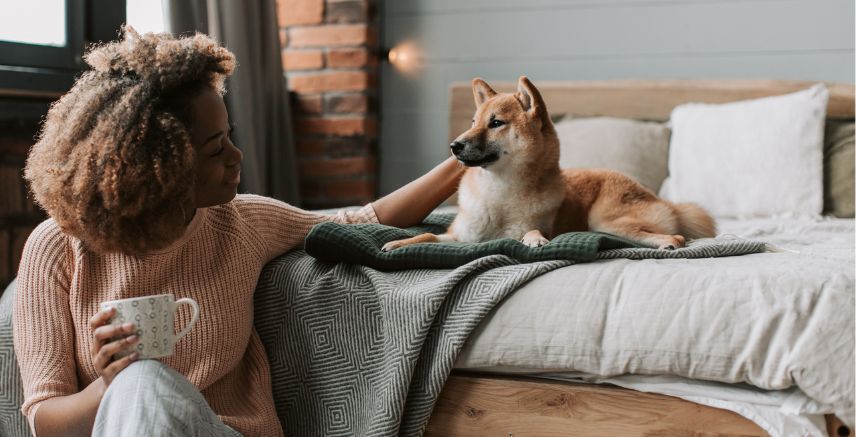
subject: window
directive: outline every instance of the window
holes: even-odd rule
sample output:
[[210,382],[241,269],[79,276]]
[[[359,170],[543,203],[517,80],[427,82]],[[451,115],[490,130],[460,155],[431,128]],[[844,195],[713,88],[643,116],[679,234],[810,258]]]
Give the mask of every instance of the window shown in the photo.
[[165,27],[163,13],[162,2],[157,0],[126,0],[127,18],[127,23],[140,33],[153,32],[165,32]]
[[3,7],[4,14],[0,15],[0,41],[61,47],[66,45],[66,5],[64,0],[30,0],[27,7]]
[[117,38],[117,30],[125,20],[125,6],[123,2],[112,0],[0,0],[0,10],[4,11],[0,17],[0,95],[25,96],[56,96],[68,90],[76,76],[84,66],[82,59],[85,45],[90,42],[111,40]]

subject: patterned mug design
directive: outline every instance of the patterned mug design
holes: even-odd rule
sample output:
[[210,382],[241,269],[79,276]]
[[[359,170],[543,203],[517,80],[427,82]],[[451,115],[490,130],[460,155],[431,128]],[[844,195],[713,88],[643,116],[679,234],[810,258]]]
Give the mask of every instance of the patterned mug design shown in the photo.
[[[129,322],[134,323],[137,329],[136,334],[140,339],[135,348],[141,358],[157,358],[172,355],[175,343],[189,332],[198,320],[199,310],[197,302],[190,298],[175,299],[172,293],[157,295],[103,302],[99,305],[102,310],[112,307],[116,309],[116,314],[110,319],[110,324],[116,326]],[[192,305],[193,311],[191,320],[185,328],[177,334],[173,332],[175,310],[182,304]],[[131,353],[134,349],[128,349],[116,354],[113,358],[118,359]]]

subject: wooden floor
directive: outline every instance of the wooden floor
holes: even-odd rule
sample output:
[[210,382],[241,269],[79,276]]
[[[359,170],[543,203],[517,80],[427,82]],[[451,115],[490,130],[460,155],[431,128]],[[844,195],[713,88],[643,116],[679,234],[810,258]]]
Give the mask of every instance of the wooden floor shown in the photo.
[[733,412],[704,406],[669,396],[645,393],[611,386],[557,382],[526,378],[460,374],[454,374],[444,388],[426,431],[425,436],[500,436],[504,437],[547,436],[678,436],[686,437],[767,436],[765,432],[752,422]]

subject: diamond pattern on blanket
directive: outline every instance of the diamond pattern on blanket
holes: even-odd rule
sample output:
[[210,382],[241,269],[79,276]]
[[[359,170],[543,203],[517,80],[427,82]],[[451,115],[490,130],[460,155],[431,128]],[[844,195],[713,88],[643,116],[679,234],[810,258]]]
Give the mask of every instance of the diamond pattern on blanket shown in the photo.
[[260,279],[255,299],[257,329],[270,358],[274,396],[279,416],[287,434],[297,436],[371,435],[376,436],[421,435],[438,395],[467,336],[490,309],[509,293],[533,277],[572,263],[566,260],[521,265],[504,256],[485,257],[452,270],[408,270],[386,273],[362,266],[320,262],[298,251],[277,259],[266,267]]

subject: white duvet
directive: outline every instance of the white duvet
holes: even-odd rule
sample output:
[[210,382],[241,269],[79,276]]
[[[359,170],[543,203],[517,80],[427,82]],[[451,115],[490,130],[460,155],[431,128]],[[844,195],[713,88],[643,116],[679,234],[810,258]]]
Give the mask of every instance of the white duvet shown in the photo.
[[852,426],[854,399],[854,230],[854,220],[820,218],[726,221],[719,223],[721,238],[744,238],[765,241],[779,252],[720,258],[684,260],[610,260],[565,267],[536,278],[497,306],[471,335],[456,364],[455,368],[519,371],[578,372],[602,379],[622,375],[671,375],[700,380],[748,384],[766,390],[798,390],[808,397],[796,412],[835,413]]

